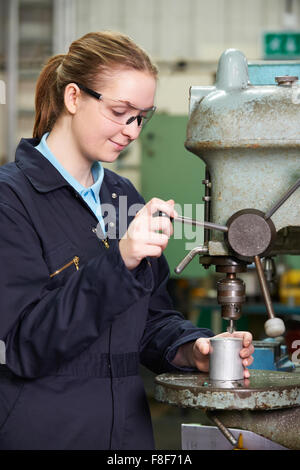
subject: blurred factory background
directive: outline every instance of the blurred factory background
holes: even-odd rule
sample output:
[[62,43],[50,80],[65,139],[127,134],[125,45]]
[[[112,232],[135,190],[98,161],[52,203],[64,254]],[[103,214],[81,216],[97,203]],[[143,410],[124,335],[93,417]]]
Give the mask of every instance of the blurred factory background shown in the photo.
[[[34,102],[35,84],[43,63],[50,55],[66,52],[71,41],[90,31],[103,30],[116,30],[129,35],[149,53],[159,67],[159,81],[156,101],[157,113],[138,139],[110,168],[130,179],[147,201],[154,196],[166,199],[172,198],[179,204],[203,205],[205,170],[204,162],[184,148],[188,118],[189,86],[214,84],[219,57],[226,48],[240,49],[251,63],[267,60],[292,60],[300,63],[300,1],[296,0],[198,0],[0,0],[0,82],[6,92],[0,108],[0,164],[14,160],[14,152],[20,137],[31,137],[34,119]],[[186,253],[186,240],[175,239],[170,241],[166,252],[171,274],[169,289],[176,308],[198,325],[212,328],[215,333],[225,330],[216,300],[216,274],[212,268],[206,270],[195,259],[180,276],[174,274],[174,268]],[[300,337],[300,260],[298,256],[276,256],[277,277],[271,280],[274,305],[282,313],[282,306],[286,306],[287,344],[290,355],[292,342]],[[162,405],[154,406],[152,398],[153,376],[144,373],[152,411],[158,448],[180,448],[180,422],[197,420],[196,414]],[[238,329],[249,329],[257,340],[263,339],[265,315],[256,274],[251,270],[241,275],[247,286],[247,300],[244,314],[238,325]],[[281,47],[282,32],[290,33],[287,47]],[[177,427],[170,433],[170,424]],[[203,213],[189,216],[203,217]],[[203,230],[200,234],[203,243]]]

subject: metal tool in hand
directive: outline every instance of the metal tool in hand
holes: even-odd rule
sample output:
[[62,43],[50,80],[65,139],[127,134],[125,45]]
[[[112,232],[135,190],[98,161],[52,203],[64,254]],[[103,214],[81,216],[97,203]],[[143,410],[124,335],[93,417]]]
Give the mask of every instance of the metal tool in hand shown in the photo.
[[218,230],[223,232],[227,232],[228,231],[228,227],[213,223],[204,221],[199,221],[188,217],[184,217],[179,215],[175,217],[170,217],[165,213],[161,211],[156,211],[153,215],[153,217],[159,217],[157,216],[168,217],[173,223],[173,221],[177,221],[182,223],[186,223],[190,225],[202,227],[213,230]]

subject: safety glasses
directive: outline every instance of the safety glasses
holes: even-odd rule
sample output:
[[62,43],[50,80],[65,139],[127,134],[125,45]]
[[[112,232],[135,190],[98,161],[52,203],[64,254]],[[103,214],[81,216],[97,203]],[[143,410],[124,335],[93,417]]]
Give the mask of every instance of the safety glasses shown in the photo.
[[144,127],[153,115],[157,107],[154,106],[150,108],[138,108],[132,105],[128,102],[120,100],[115,100],[105,97],[101,94],[97,92],[78,83],[75,84],[84,92],[95,98],[99,101],[100,105],[100,110],[103,115],[108,119],[118,124],[123,125],[127,125],[131,124],[136,119],[139,127]]

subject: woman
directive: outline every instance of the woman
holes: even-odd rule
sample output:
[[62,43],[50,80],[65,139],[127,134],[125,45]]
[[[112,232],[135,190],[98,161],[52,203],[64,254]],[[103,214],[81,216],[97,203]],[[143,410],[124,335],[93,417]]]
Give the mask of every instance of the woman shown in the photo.
[[[152,216],[158,210],[174,216],[174,201],[152,200],[146,204],[129,181],[102,167],[101,162],[113,162],[127,145],[138,137],[143,124],[153,114],[157,71],[146,54],[127,37],[109,32],[88,34],[71,44],[68,54],[55,56],[48,61],[39,78],[36,91],[36,120],[32,139],[22,139],[17,149],[15,162],[3,166],[0,171],[1,287],[0,337],[6,343],[6,365],[1,366],[0,449],[150,449],[154,447],[150,418],[142,383],[138,373],[140,362],[156,373],[185,370],[208,370],[209,339],[212,331],[197,328],[173,309],[166,290],[168,267],[162,253],[172,233],[172,226],[169,218]],[[238,333],[243,337],[244,347],[241,353],[245,366],[251,363],[253,350],[250,333]],[[144,205],[136,214],[120,210],[120,198],[126,198],[128,208]],[[105,206],[111,214],[108,219],[102,211]]]

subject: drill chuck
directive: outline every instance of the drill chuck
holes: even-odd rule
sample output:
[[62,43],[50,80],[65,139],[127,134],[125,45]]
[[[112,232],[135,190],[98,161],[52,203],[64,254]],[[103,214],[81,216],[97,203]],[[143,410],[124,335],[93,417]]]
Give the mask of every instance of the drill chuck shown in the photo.
[[245,285],[244,281],[240,279],[235,277],[235,274],[231,273],[232,274],[227,274],[227,277],[218,281],[217,286],[217,298],[218,302],[221,306],[222,310],[222,318],[229,320],[236,320],[240,318],[242,312],[241,311],[242,304],[245,302]]

